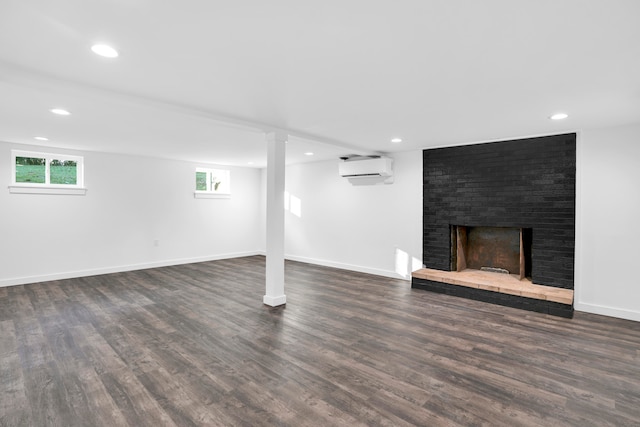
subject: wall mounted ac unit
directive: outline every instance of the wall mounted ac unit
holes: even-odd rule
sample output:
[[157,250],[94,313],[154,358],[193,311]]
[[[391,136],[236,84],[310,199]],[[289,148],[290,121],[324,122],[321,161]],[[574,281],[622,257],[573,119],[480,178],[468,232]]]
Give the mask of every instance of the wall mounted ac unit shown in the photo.
[[393,159],[380,156],[353,156],[351,157],[343,158],[339,165],[339,173],[341,177],[348,178],[352,184],[367,184],[390,183],[393,181],[393,172],[392,167],[393,163]]

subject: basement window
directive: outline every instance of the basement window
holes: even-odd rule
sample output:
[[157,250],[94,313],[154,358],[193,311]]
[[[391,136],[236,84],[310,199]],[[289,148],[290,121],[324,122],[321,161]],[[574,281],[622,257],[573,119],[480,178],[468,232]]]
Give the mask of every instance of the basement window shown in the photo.
[[196,168],[195,175],[195,187],[194,198],[231,198],[230,179],[230,170],[222,169],[218,169]]
[[84,176],[84,166],[83,157],[57,153],[49,153],[12,150],[11,169],[11,184],[9,188],[10,193],[38,194],[86,195],[86,190],[83,180]]

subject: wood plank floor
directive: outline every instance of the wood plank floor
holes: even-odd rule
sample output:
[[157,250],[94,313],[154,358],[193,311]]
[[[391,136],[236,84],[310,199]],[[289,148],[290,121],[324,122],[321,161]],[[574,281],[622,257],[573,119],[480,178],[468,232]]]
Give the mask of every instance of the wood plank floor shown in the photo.
[[261,305],[264,288],[264,257],[250,257],[4,288],[0,288],[0,426],[10,426],[522,426],[640,426],[640,323],[581,313],[567,319],[411,289],[409,282],[293,262],[286,263],[287,307],[274,309]]

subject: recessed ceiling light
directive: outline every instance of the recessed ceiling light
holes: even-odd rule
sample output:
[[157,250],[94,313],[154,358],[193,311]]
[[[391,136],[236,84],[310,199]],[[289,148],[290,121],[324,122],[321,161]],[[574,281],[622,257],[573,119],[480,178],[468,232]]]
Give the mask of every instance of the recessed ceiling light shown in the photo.
[[562,120],[567,118],[568,116],[568,114],[564,113],[557,113],[550,116],[551,121],[552,120]]
[[45,137],[37,136],[33,138],[40,141],[48,141],[49,139]]
[[391,142],[394,143],[398,143],[402,142],[402,139],[400,138],[395,138],[391,139]]
[[108,58],[115,58],[119,56],[119,54],[113,47],[103,44],[96,44],[91,47],[91,49],[95,54]]
[[304,154],[308,156],[312,156],[315,154],[312,152],[305,152]]
[[52,109],[49,111],[55,114],[66,116],[71,114],[70,112],[64,109],[56,108]]

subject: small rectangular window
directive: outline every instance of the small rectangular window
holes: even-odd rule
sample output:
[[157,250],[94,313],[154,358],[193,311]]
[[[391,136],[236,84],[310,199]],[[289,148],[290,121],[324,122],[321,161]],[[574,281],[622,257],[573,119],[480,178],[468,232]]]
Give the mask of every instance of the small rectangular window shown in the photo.
[[54,159],[49,162],[50,170],[50,184],[73,185],[77,185],[77,161],[71,160],[64,160]]
[[83,181],[83,157],[69,155],[12,150],[12,173],[10,191],[16,193],[75,194],[84,194]]
[[207,172],[197,171],[196,174],[196,191],[207,191]]
[[15,183],[30,183],[45,184],[46,166],[46,158],[15,156]]
[[195,177],[195,197],[229,197],[231,193],[230,180],[230,171],[225,169],[218,169],[196,168]]

